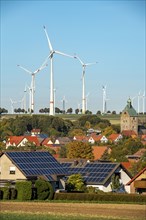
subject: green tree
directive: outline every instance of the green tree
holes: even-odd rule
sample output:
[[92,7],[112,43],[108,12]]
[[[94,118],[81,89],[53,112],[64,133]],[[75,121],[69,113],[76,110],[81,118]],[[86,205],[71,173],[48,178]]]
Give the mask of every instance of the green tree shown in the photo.
[[78,141],[75,141],[71,142],[66,145],[67,147],[67,157],[70,158],[77,158],[88,159],[92,159],[94,158],[91,145],[88,143],[86,143]]
[[68,177],[70,178],[68,178],[66,187],[67,191],[85,191],[86,188],[85,185],[83,178],[81,175],[82,174],[74,174],[70,176]]
[[121,188],[121,184],[120,181],[119,176],[114,174],[111,179],[111,185],[112,191],[117,190],[119,190]]

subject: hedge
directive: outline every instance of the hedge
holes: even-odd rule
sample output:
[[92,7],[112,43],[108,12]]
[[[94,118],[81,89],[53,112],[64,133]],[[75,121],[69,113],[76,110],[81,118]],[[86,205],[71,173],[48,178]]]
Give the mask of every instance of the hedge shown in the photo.
[[138,202],[146,203],[146,195],[132,194],[106,194],[84,193],[55,193],[54,198],[54,200],[70,200],[87,201],[105,202],[125,202],[140,203]]
[[15,187],[17,191],[17,199],[20,200],[31,200],[32,194],[32,185],[31,181],[18,181],[20,182],[16,182],[16,186]]

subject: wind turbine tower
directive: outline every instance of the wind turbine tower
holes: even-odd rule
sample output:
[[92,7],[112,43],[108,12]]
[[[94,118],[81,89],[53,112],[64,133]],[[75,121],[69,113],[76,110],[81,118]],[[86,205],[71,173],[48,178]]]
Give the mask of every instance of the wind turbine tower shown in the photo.
[[106,91],[106,86],[102,86],[103,96],[103,108],[102,113],[105,114],[106,114],[107,110],[107,104]]
[[10,97],[11,107],[11,114],[14,114],[14,104],[17,104],[17,101],[13,101]]
[[31,102],[30,113],[31,111],[34,112],[34,100],[35,86],[35,75],[47,66],[47,58],[44,63],[36,70],[33,72],[32,72],[29,70],[25,68],[20,65],[16,65],[25,71],[26,72],[30,74],[31,74],[32,79],[31,82],[31,90],[32,88],[31,97]]
[[66,111],[66,104],[67,100],[65,99],[65,95],[61,101],[62,101],[62,108],[64,114]]
[[63,53],[59,51],[54,50],[51,44],[47,31],[44,25],[44,29],[47,39],[50,52],[49,56],[48,56],[50,59],[50,115],[55,115],[54,106],[54,80],[53,65],[53,60],[54,54],[57,54],[69,57],[74,58],[73,56]]
[[87,66],[92,65],[97,63],[98,62],[90,63],[83,63],[83,62],[78,56],[74,56],[74,58],[78,59],[82,66],[82,114],[85,114],[86,110],[86,103],[85,88],[85,71]]

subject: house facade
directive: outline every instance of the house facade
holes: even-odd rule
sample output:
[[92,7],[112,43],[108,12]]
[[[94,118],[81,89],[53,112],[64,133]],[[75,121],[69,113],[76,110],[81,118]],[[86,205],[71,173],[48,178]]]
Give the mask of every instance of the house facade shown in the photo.
[[133,193],[146,194],[146,167],[143,169],[136,175],[127,183],[127,186],[130,186],[130,193]]

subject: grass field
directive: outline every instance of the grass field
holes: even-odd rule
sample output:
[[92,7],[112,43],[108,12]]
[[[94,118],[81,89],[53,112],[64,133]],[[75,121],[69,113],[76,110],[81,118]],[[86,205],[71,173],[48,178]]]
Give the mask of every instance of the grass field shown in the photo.
[[45,220],[49,219],[54,220],[145,220],[146,214],[146,209],[145,205],[131,204],[105,204],[83,203],[58,203],[52,202],[54,203],[46,202],[12,202],[3,201],[5,202],[1,202],[0,207],[1,213],[0,215],[1,219],[14,220]]

